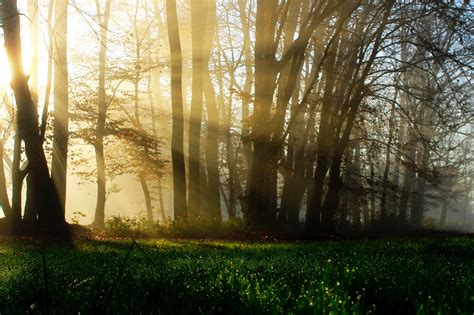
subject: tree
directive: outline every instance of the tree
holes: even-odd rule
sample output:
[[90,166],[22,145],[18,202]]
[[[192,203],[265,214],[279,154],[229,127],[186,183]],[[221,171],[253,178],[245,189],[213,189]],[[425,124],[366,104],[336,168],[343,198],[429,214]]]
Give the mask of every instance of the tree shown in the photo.
[[201,129],[203,101],[203,83],[205,62],[204,62],[205,48],[203,44],[203,37],[205,42],[206,28],[207,0],[202,1],[191,1],[192,39],[192,100],[189,124],[189,150],[188,154],[189,162],[189,184],[188,213],[190,217],[199,217],[201,209],[201,179],[200,175],[201,169]]
[[[37,209],[39,222],[44,225],[51,226],[55,226],[64,222],[63,209],[48,170],[45,154],[43,150],[38,123],[38,114],[29,89],[27,76],[25,75],[22,62],[22,50],[20,34],[20,16],[17,7],[17,1],[13,0],[7,0],[3,2],[4,17],[3,24],[5,46],[11,69],[12,77],[11,84],[14,92],[17,109],[17,121],[18,127],[16,136],[24,142],[26,155],[28,162],[28,172],[32,179],[28,183],[28,188],[32,190],[33,201],[33,206]],[[20,213],[15,213],[12,217],[13,223],[18,223],[20,219]]]
[[107,104],[105,84],[107,43],[108,28],[110,17],[111,4],[112,0],[106,0],[105,7],[102,16],[99,1],[97,0],[96,3],[98,24],[101,26],[100,31],[99,65],[98,90],[98,113],[94,145],[97,167],[97,199],[94,222],[95,227],[104,227],[105,213],[106,189],[104,146],[105,127],[107,114]]
[[[312,4],[308,14],[309,18],[299,31],[297,39],[293,41],[279,59],[275,58],[279,46],[280,36],[286,23],[290,2],[279,3],[278,1],[259,1],[257,5],[255,53],[255,102],[252,123],[252,135],[253,149],[252,166],[249,177],[248,214],[248,222],[253,225],[260,225],[273,222],[276,218],[276,206],[277,162],[282,143],[281,139],[287,103],[283,102],[278,103],[276,109],[272,106],[277,79],[285,67],[290,66],[295,76],[300,71],[303,57],[312,34],[318,25],[333,14],[342,2],[328,2],[324,1]],[[286,98],[290,99],[294,86],[294,80],[288,80],[290,85],[284,88],[288,91]],[[271,116],[271,124],[267,123]],[[271,115],[274,108],[275,115]]]
[[67,48],[67,35],[68,25],[67,20],[68,4],[68,0],[55,0],[55,19],[54,36],[55,40],[54,59],[54,127],[51,172],[52,177],[61,202],[62,208],[65,209],[66,199],[67,158],[68,154],[69,123],[68,88],[68,71]]
[[173,122],[172,127],[172,142],[171,140],[172,152],[173,184],[174,202],[174,220],[181,220],[187,218],[186,197],[186,187],[183,145],[183,134],[184,130],[183,115],[182,75],[182,62],[180,38],[176,4],[176,0],[166,0],[166,10],[168,29],[168,36],[171,58],[171,87],[172,109]]
[[206,0],[207,6],[206,28],[204,45],[203,50],[203,71],[204,93],[207,116],[207,135],[205,151],[205,158],[207,169],[207,187],[205,187],[203,195],[205,198],[201,212],[203,216],[219,220],[221,219],[220,193],[219,160],[218,152],[219,118],[215,92],[209,69],[209,61],[212,50],[212,45],[216,29],[216,7],[214,1]]

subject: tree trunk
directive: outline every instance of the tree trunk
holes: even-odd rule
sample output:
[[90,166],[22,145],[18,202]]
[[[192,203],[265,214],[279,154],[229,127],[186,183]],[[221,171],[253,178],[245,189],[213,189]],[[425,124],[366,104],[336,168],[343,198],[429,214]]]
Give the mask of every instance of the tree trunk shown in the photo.
[[447,212],[449,204],[449,198],[445,198],[442,202],[442,207],[441,212],[440,219],[439,223],[441,227],[442,226],[445,224],[447,215]]
[[[48,54],[47,75],[45,93],[40,129],[40,135],[43,142],[45,141],[49,103],[51,92],[52,79],[54,35],[53,26],[54,0],[50,0],[48,7],[47,25],[48,29]],[[27,175],[27,168],[20,172],[21,146],[21,140],[19,137],[15,137],[13,165],[13,169],[12,173],[13,177],[12,206],[15,211],[16,212],[20,213],[21,211],[23,178]],[[37,209],[34,208],[32,189],[28,189],[23,219],[27,221],[35,221],[38,216]],[[34,10],[35,4],[32,3],[31,10]],[[34,66],[31,72],[35,71]],[[38,105],[37,100],[34,104]],[[27,177],[28,182],[31,178]],[[40,12],[36,12],[37,16]],[[32,83],[35,79],[34,77]],[[34,97],[34,92],[32,96]]]
[[238,0],[239,9],[239,13],[244,39],[243,45],[245,65],[245,80],[242,98],[242,125],[241,138],[243,146],[244,155],[247,163],[247,176],[246,187],[244,192],[245,196],[240,196],[240,200],[246,200],[248,194],[250,170],[252,167],[252,148],[250,138],[250,124],[249,105],[251,101],[251,91],[253,79],[251,47],[249,18],[246,14],[246,7],[247,3],[243,0]]
[[11,221],[13,215],[7,191],[6,180],[4,168],[3,158],[5,153],[4,152],[4,141],[2,138],[0,141],[0,201],[5,217],[7,221]]
[[207,1],[203,0],[199,1],[191,1],[192,44],[192,100],[189,125],[189,185],[188,216],[195,218],[200,215],[201,207],[201,182],[200,178],[201,164],[201,152],[200,148],[201,132],[203,97],[203,89],[204,57],[205,51],[203,43],[203,38],[205,42],[206,28]]
[[[351,208],[352,212],[353,223],[356,227],[360,227],[361,221],[361,202],[363,197],[362,192],[360,181],[361,177],[361,164],[360,166],[361,148],[360,141],[356,141],[355,146],[353,163],[354,173],[354,180],[357,184],[356,185],[356,191],[352,194],[353,198],[352,202],[349,203],[353,205]],[[355,136],[358,137],[358,134]]]
[[383,221],[387,218],[387,198],[389,181],[390,161],[390,152],[393,139],[395,107],[392,105],[389,121],[389,134],[387,143],[386,147],[385,162],[385,166],[382,181],[381,205],[380,212],[380,220]]
[[68,29],[67,24],[68,0],[56,0],[55,7],[55,23],[54,32],[55,36],[54,65],[54,128],[51,175],[63,209],[65,209],[66,199],[67,167],[67,158],[69,133],[68,94],[68,81],[67,46],[67,33]]
[[42,224],[52,226],[56,224],[64,222],[63,215],[63,210],[53,183],[49,175],[46,158],[43,150],[38,123],[38,114],[29,89],[27,78],[24,73],[22,62],[22,53],[20,33],[20,21],[16,0],[6,0],[3,7],[5,18],[3,22],[5,45],[11,68],[12,78],[11,82],[15,97],[17,106],[18,137],[24,141],[25,145],[25,150],[28,161],[28,170],[31,177],[31,182],[34,198],[34,205],[38,212],[38,218]]
[[[413,196],[411,207],[411,223],[418,227],[422,227],[423,223],[425,202],[426,178],[418,170],[418,174],[416,180],[416,192]],[[429,147],[425,144],[420,145],[421,149],[417,153],[420,164],[419,167],[424,171],[428,168],[429,154]]]
[[166,215],[164,207],[163,191],[162,186],[162,178],[160,177],[158,177],[158,190],[159,206],[159,210],[162,220],[162,224],[164,224],[168,221]]
[[146,177],[144,173],[142,171],[139,175],[139,179],[142,189],[144,193],[146,207],[147,219],[149,222],[153,222],[153,216],[150,192],[146,181]]
[[[25,176],[23,171],[20,170],[21,156],[21,145],[22,141],[20,137],[19,129],[18,124],[18,116],[15,115],[14,119],[14,123],[15,133],[13,154],[12,169],[12,221],[16,223],[21,222],[22,202],[22,194],[23,180]],[[32,208],[31,208],[27,208],[25,212],[25,219],[30,219],[37,220],[37,210]],[[32,210],[29,215],[28,211],[30,209]]]
[[182,83],[182,67],[181,46],[179,34],[179,29],[176,4],[176,0],[166,0],[166,10],[168,26],[168,36],[171,58],[171,87],[172,109],[173,122],[172,131],[172,154],[173,176],[174,208],[174,219],[177,220],[185,219],[187,215],[186,204],[186,193],[185,170],[183,143],[183,106]]
[[[371,223],[374,223],[376,219],[376,184],[375,182],[376,180],[375,169],[374,154],[369,148],[368,151],[368,159],[370,175],[370,219]],[[369,221],[367,219],[366,223],[367,225]]]
[[219,117],[214,88],[212,84],[209,72],[205,70],[205,96],[208,119],[208,131],[205,152],[206,163],[208,176],[208,181],[207,204],[209,208],[205,211],[210,218],[221,219],[220,193],[219,183],[220,183],[219,171],[218,148]]
[[402,186],[400,199],[399,206],[399,217],[402,222],[407,222],[407,215],[408,203],[410,199],[412,189],[415,176],[413,169],[415,162],[416,153],[416,149],[415,144],[416,140],[413,134],[415,131],[410,131],[407,147],[407,157],[408,161],[405,161],[404,173],[405,172]]
[[253,139],[253,147],[252,168],[249,170],[250,174],[248,202],[248,215],[247,220],[250,225],[262,225],[269,222],[271,217],[271,207],[272,201],[268,193],[269,179],[267,175],[269,171],[271,157],[269,153],[270,131],[268,124],[268,120],[271,115],[274,88],[277,74],[274,67],[274,57],[271,52],[273,45],[274,21],[270,19],[277,5],[276,1],[258,1],[257,6],[256,29],[255,56],[255,99],[252,125]]
[[100,39],[99,60],[98,103],[98,118],[97,122],[94,146],[97,166],[97,198],[94,222],[95,227],[103,228],[105,221],[106,186],[105,169],[104,144],[105,127],[107,111],[105,83],[106,62],[107,42],[108,28],[110,15],[111,1],[113,0],[106,0],[104,12],[102,18],[99,8],[101,8],[97,5],[98,11],[97,13],[100,26],[101,24]]
[[31,24],[30,29],[30,38],[32,54],[32,59],[29,83],[30,81],[30,88],[32,96],[33,102],[38,105],[38,38],[39,30],[39,11],[38,0],[28,0],[28,11],[29,19]]

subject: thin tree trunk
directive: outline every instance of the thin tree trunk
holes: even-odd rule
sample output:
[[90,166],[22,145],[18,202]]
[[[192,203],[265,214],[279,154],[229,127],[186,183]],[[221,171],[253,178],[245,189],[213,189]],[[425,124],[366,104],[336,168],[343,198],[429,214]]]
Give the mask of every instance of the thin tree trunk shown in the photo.
[[159,205],[159,209],[162,220],[162,224],[164,224],[168,221],[166,217],[166,213],[165,213],[163,196],[162,181],[161,177],[158,177],[158,191]]
[[181,47],[176,4],[176,0],[166,0],[166,10],[168,26],[168,35],[171,57],[171,87],[172,109],[173,122],[172,131],[172,154],[173,176],[174,208],[174,219],[177,220],[185,219],[187,216],[186,203],[186,192],[185,169],[183,145],[183,106],[182,83],[182,66]]
[[67,165],[69,129],[68,98],[68,81],[67,40],[68,24],[67,22],[68,0],[56,0],[55,9],[55,20],[54,35],[56,47],[54,57],[55,64],[54,67],[54,128],[51,175],[63,209],[65,209],[66,199]]
[[380,220],[382,221],[387,218],[387,192],[389,183],[390,159],[390,152],[393,140],[395,107],[392,105],[389,121],[389,135],[386,147],[385,162],[385,166],[382,181],[381,205],[380,212]]
[[[135,7],[135,13],[133,22],[134,26],[134,36],[136,41],[135,46],[135,70],[133,82],[134,84],[134,103],[135,113],[134,111],[135,122],[140,132],[146,134],[143,126],[141,122],[139,106],[139,87],[141,79],[141,46],[143,39],[138,29],[138,19],[139,1],[137,0]],[[149,150],[147,142],[143,143],[144,154],[142,161],[142,168],[138,175],[138,178],[144,195],[147,217],[148,222],[153,222],[153,213],[150,190],[146,179],[147,165],[146,161],[149,155]],[[150,103],[153,110],[153,100],[150,94]],[[154,122],[154,112],[152,109],[152,122]],[[148,85],[150,88],[150,80],[148,80]],[[156,133],[155,128],[152,133]]]
[[[426,179],[418,170],[418,175],[416,179],[416,192],[413,196],[411,207],[411,212],[410,214],[411,218],[411,223],[420,228],[423,224],[425,201]],[[423,171],[427,169],[428,165],[429,157],[429,148],[425,143],[419,146],[423,148],[418,151],[419,166]]]
[[220,196],[220,190],[219,185],[220,181],[219,172],[218,147],[219,119],[218,110],[216,102],[216,97],[208,69],[205,75],[205,96],[208,119],[208,138],[207,138],[205,154],[208,176],[208,199],[207,203],[210,208],[205,212],[208,212],[211,218],[220,219],[221,215]]
[[[228,211],[230,217],[235,215],[236,196],[235,181],[236,169],[236,165],[234,157],[234,146],[232,142],[232,136],[231,132],[232,128],[232,111],[233,97],[231,92],[228,97],[228,106],[226,114],[225,123],[226,127],[226,142],[225,146],[226,152],[226,158],[228,169],[229,175],[228,179],[229,199],[229,207]],[[233,91],[235,82],[234,72],[230,74],[231,77],[230,82],[229,91]]]
[[101,16],[100,4],[97,0],[97,15],[101,26],[100,37],[99,62],[98,103],[98,118],[97,122],[94,146],[97,166],[97,198],[94,222],[95,227],[103,228],[105,221],[106,185],[105,170],[104,143],[105,127],[107,111],[105,83],[106,62],[107,42],[108,29],[111,6],[111,0],[106,0],[103,16]]
[[246,14],[246,1],[242,0],[238,0],[240,20],[242,25],[242,30],[244,37],[243,50],[244,48],[245,72],[245,80],[242,99],[242,125],[241,138],[243,145],[244,154],[247,164],[247,179],[246,183],[245,196],[240,196],[241,200],[246,198],[248,195],[250,169],[252,168],[252,148],[250,138],[250,126],[249,105],[251,101],[251,91],[253,78],[251,48],[250,35],[249,18]]
[[32,60],[30,72],[30,79],[29,79],[32,98],[35,104],[38,104],[38,50],[39,18],[39,11],[38,0],[28,0],[28,13],[31,25],[30,28],[30,37],[32,56]]
[[352,209],[353,224],[357,227],[359,227],[361,223],[361,210],[362,190],[360,186],[361,170],[360,159],[361,153],[360,146],[360,141],[357,141],[355,144],[353,164],[355,181],[357,182],[357,188],[355,194],[351,195],[355,198],[349,203],[352,204],[351,211]]
[[40,132],[43,142],[45,139],[48,113],[50,96],[51,95],[52,75],[53,69],[54,37],[53,20],[54,6],[55,0],[50,0],[48,8],[48,18],[47,22],[48,26],[48,53],[47,76],[44,100],[41,119]]
[[[368,155],[368,159],[370,174],[370,221],[373,223],[376,219],[376,210],[375,212],[376,204],[376,196],[375,171],[374,158],[373,153],[368,150],[369,151]],[[366,224],[368,224],[368,220],[367,219]]]
[[408,203],[410,199],[411,192],[413,185],[415,177],[414,171],[412,169],[415,164],[416,151],[415,144],[416,140],[414,135],[414,131],[410,131],[409,139],[408,140],[407,157],[408,161],[405,161],[405,165],[404,170],[405,171],[404,178],[402,186],[399,207],[399,217],[402,222],[407,222],[407,215]]
[[5,153],[4,152],[4,142],[2,138],[0,141],[0,202],[6,219],[9,221],[11,220],[13,215],[7,191],[6,180],[4,168],[3,157]]
[[146,206],[147,219],[149,222],[153,222],[153,215],[152,210],[151,197],[149,189],[146,181],[146,177],[144,173],[142,171],[139,175],[139,180],[144,194]]
[[[18,116],[15,115],[14,120],[15,135],[14,142],[13,154],[12,169],[12,222],[21,222],[22,200],[22,195],[23,181],[24,177],[23,173],[20,169],[21,157],[21,140],[19,131],[18,122]],[[37,220],[37,211],[33,208],[29,217],[28,213],[28,207],[25,212],[25,219],[29,219],[30,216],[32,220]]]

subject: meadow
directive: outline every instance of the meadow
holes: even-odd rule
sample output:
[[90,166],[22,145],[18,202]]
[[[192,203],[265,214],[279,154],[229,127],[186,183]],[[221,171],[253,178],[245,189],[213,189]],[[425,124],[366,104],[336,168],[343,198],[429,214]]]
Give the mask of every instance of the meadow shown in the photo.
[[474,239],[467,237],[440,239],[396,240],[319,241],[294,243],[169,240],[79,240],[61,244],[28,240],[4,241],[0,242],[0,313],[62,314],[93,313],[128,314],[133,313],[152,314],[330,314],[472,314],[474,310]]

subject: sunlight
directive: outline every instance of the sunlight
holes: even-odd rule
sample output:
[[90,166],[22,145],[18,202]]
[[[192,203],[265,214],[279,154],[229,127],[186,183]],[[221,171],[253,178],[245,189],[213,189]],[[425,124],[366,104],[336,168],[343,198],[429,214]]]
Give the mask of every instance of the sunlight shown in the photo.
[[[0,85],[3,87],[8,87],[11,79],[11,74],[7,56],[5,49],[2,44],[2,48],[0,56]],[[22,51],[24,71],[28,75],[30,72],[32,62],[31,47],[31,43],[23,35],[22,40]]]
[[3,87],[8,85],[10,81],[10,67],[9,67],[5,49],[4,48],[1,50],[0,61],[0,70],[1,68],[0,75],[0,83],[2,87]]

